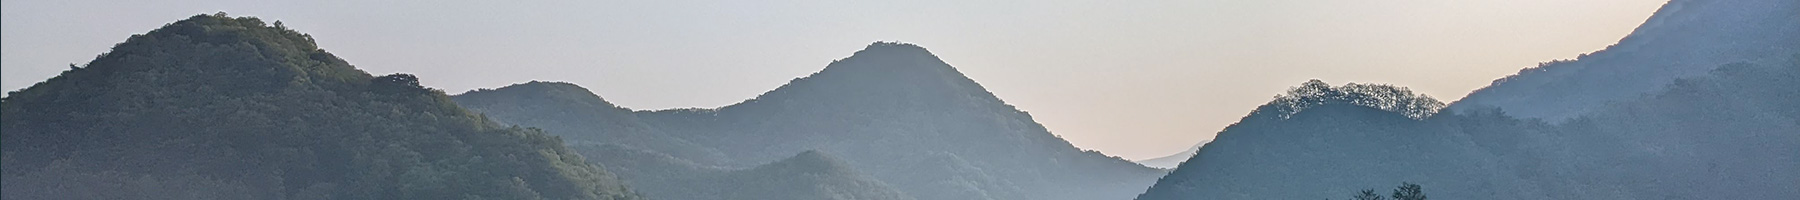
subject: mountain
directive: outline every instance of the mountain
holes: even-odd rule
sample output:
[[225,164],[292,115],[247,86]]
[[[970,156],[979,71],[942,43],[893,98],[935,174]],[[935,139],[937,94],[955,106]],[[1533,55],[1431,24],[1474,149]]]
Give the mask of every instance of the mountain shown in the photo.
[[641,199],[612,175],[564,146],[560,140],[535,129],[501,126],[455,105],[443,92],[419,86],[416,76],[400,74],[375,77],[318,48],[310,36],[251,17],[228,17],[222,14],[194,16],[130,38],[84,66],[72,68],[51,79],[11,93],[0,102],[0,144],[5,199]]
[[635,117],[630,110],[613,105],[586,89],[569,83],[533,81],[494,89],[482,89],[458,95],[452,98],[466,107],[507,124],[528,124],[568,140],[571,146],[596,164],[618,173],[620,177],[650,198],[699,200],[713,199],[911,199],[888,185],[847,167],[840,161],[812,150],[774,163],[737,169],[722,164],[726,158],[716,149],[695,144],[650,127]]
[[753,167],[738,169],[707,166],[679,159],[665,154],[629,148],[624,146],[606,144],[602,145],[575,145],[575,149],[597,160],[603,160],[607,168],[618,170],[622,178],[641,189],[647,197],[664,199],[717,200],[791,199],[798,200],[909,200],[913,199],[889,185],[848,167],[840,159],[815,151],[803,152],[792,157]]
[[1723,65],[1701,77],[1678,79],[1654,93],[1601,106],[1584,115],[1558,123],[1516,118],[1499,108],[1461,112],[1435,109],[1434,104],[1426,98],[1393,98],[1413,96],[1408,92],[1368,92],[1399,89],[1358,89],[1358,85],[1334,87],[1311,81],[1260,107],[1226,130],[1137,199],[1144,200],[1181,199],[1267,199],[1342,198],[1361,189],[1399,183],[1422,184],[1432,197],[1454,199],[1800,199],[1800,168],[1800,123],[1800,80],[1800,54],[1791,54],[1785,59],[1770,61],[1747,61]]
[[1497,107],[1514,116],[1560,121],[1580,116],[1610,103],[1626,101],[1655,92],[1677,79],[1704,76],[1711,70],[1724,64],[1748,61],[1765,62],[1782,60],[1791,54],[1800,53],[1800,1],[1784,0],[1671,0],[1642,25],[1618,43],[1600,51],[1582,55],[1576,59],[1547,62],[1537,67],[1521,70],[1518,74],[1495,80],[1491,85],[1473,92],[1449,108],[1459,111],[1481,110],[1490,107]]
[[[746,168],[811,150],[837,154],[847,166],[893,186],[909,196],[922,199],[1125,199],[1140,192],[1164,172],[1096,152],[1081,150],[1050,133],[1027,114],[1005,103],[922,47],[910,44],[877,42],[849,57],[832,62],[821,71],[793,81],[757,97],[733,105],[709,109],[679,109],[631,112],[635,118],[592,118],[565,122],[607,124],[633,120],[643,122],[643,134],[669,137],[689,142],[725,155],[717,160],[660,151],[677,148],[635,146],[629,148],[669,155],[674,160],[721,168]],[[535,115],[539,112],[589,112],[564,110],[595,109],[572,105],[503,106],[464,104],[472,109],[495,113],[510,112]],[[515,114],[489,114],[498,120],[528,126],[557,127],[541,120],[507,117]],[[564,132],[558,134],[616,134],[593,128],[593,133]],[[549,108],[528,111],[517,107],[545,106]],[[522,105],[531,101],[519,101],[505,104]]]
[[1411,181],[1435,189],[1434,197],[1449,199],[1504,199],[1521,192],[1518,181],[1465,134],[1444,131],[1456,129],[1437,122],[1436,110],[1444,105],[1431,98],[1415,94],[1404,88],[1383,85],[1353,84],[1333,86],[1314,80],[1295,88],[1253,111],[1239,122],[1229,126],[1188,160],[1138,198],[1142,200],[1183,199],[1311,199],[1336,197],[1363,189]]
[[1210,142],[1210,140],[1205,140],[1196,144],[1185,151],[1170,155],[1137,161],[1139,163],[1149,167],[1165,169],[1173,169],[1196,154],[1202,146]]
[[723,154],[714,149],[696,144],[680,138],[667,135],[646,124],[635,116],[631,110],[614,105],[586,89],[569,83],[532,81],[527,83],[517,84],[495,89],[481,89],[457,95],[451,98],[462,106],[505,124],[514,124],[540,128],[575,144],[593,143],[619,145],[645,149],[705,163],[716,163],[726,159]]
[[[1790,54],[1787,59],[1771,62],[1742,62],[1723,65],[1706,76],[1676,80],[1660,92],[1635,100],[1606,106],[1585,117],[1562,124],[1563,132],[1547,141],[1523,141],[1512,151],[1495,151],[1510,154],[1543,154],[1535,157],[1550,158],[1562,171],[1549,171],[1572,176],[1565,178],[1540,177],[1534,180],[1541,185],[1575,182],[1574,186],[1564,186],[1583,190],[1551,190],[1564,199],[1800,199],[1800,181],[1800,156],[1800,119],[1800,77],[1800,54]],[[1531,158],[1525,158],[1519,163],[1528,163]],[[1563,149],[1557,152],[1544,149]]]

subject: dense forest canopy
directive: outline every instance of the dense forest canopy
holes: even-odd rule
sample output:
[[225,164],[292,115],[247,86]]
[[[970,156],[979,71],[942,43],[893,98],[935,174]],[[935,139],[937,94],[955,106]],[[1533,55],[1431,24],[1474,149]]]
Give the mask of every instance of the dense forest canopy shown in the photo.
[[1442,102],[1423,94],[1417,94],[1406,88],[1379,84],[1365,84],[1351,83],[1334,87],[1319,80],[1314,79],[1292,88],[1262,108],[1271,110],[1257,112],[1273,112],[1279,114],[1279,117],[1286,118],[1305,109],[1321,105],[1340,104],[1369,107],[1393,112],[1402,113],[1411,118],[1418,119],[1423,119],[1435,113],[1446,105]]
[[0,105],[4,158],[4,196],[8,199],[595,199],[639,199],[607,171],[588,163],[559,140],[536,129],[497,125],[454,104],[443,92],[418,86],[418,77],[402,74],[374,77],[318,48],[310,36],[251,17],[230,17],[223,14],[194,16],[130,38],[84,66],[71,69],[54,78],[10,94]]
[[[1144,200],[1211,198],[1317,198],[1351,192],[1346,186],[1398,181],[1414,182],[1438,188],[1433,196],[1457,199],[1786,199],[1800,196],[1794,189],[1800,173],[1790,166],[1800,166],[1800,162],[1800,108],[1794,99],[1800,94],[1800,53],[1779,61],[1734,63],[1720,66],[1705,77],[1678,80],[1655,94],[1598,108],[1592,113],[1559,124],[1538,119],[1520,119],[1497,109],[1437,113],[1423,119],[1411,119],[1413,110],[1391,110],[1339,100],[1289,112],[1294,99],[1333,99],[1336,90],[1295,89],[1220,133],[1216,139],[1138,198]],[[1333,88],[1310,82],[1298,88]]]

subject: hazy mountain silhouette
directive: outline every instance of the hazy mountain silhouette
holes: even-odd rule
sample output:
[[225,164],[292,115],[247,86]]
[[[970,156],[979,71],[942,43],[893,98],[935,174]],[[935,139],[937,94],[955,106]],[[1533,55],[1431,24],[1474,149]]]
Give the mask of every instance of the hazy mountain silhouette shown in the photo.
[[310,36],[250,17],[228,17],[223,14],[194,16],[130,38],[88,64],[11,94],[0,103],[3,109],[4,191],[5,199],[639,199],[608,172],[586,162],[557,139],[532,129],[499,126],[457,106],[442,92],[419,86],[416,77],[403,74],[373,77],[317,47]]
[[1275,100],[1258,108],[1239,122],[1228,127],[1190,159],[1138,198],[1147,200],[1170,199],[1306,199],[1336,197],[1367,188],[1402,182],[1413,182],[1433,188],[1433,196],[1446,199],[1487,198],[1500,194],[1517,194],[1520,184],[1489,155],[1465,135],[1441,132],[1450,128],[1423,118],[1441,119],[1432,115],[1441,104],[1432,99],[1390,86],[1353,84],[1334,87],[1314,80],[1293,89]]
[[[1124,199],[1139,192],[1164,172],[1096,152],[1080,150],[1045,130],[1028,115],[1006,104],[921,47],[910,44],[877,42],[847,58],[835,61],[819,72],[792,82],[754,98],[737,104],[714,109],[680,109],[633,112],[652,134],[675,137],[723,153],[727,159],[714,162],[666,153],[683,161],[729,168],[749,167],[814,149],[840,155],[846,164],[919,199]],[[464,105],[486,112],[516,112],[499,110],[518,106]],[[534,127],[540,121],[513,119],[497,113],[495,119]],[[594,123],[615,123],[610,119],[592,119]],[[636,147],[646,151],[659,151],[657,147]]]
[[839,159],[814,151],[803,152],[792,157],[753,167],[738,169],[708,166],[684,160],[665,154],[608,144],[600,145],[575,145],[575,149],[595,160],[602,160],[608,169],[618,171],[625,180],[636,186],[650,198],[702,200],[715,199],[740,199],[747,200],[766,199],[909,200],[913,199],[889,185],[857,171],[846,165]]
[[1137,161],[1139,163],[1149,167],[1168,169],[1172,169],[1181,163],[1196,155],[1200,148],[1212,140],[1204,140],[1199,142],[1185,151],[1165,156]]
[[[1422,110],[1371,106],[1353,98],[1312,106],[1295,106],[1295,96],[1346,96],[1397,97],[1350,91],[1323,92],[1310,82],[1260,108],[1219,134],[1215,141],[1202,147],[1197,155],[1162,179],[1138,199],[1265,199],[1340,198],[1357,190],[1407,181],[1431,188],[1432,197],[1447,199],[1800,199],[1800,168],[1800,119],[1800,64],[1800,54],[1794,53],[1794,27],[1800,23],[1796,2],[1675,0],[1620,45],[1577,61],[1552,64],[1498,82],[1439,114],[1415,115]],[[1607,91],[1611,86],[1627,92]]]
[[661,132],[639,120],[631,110],[614,105],[584,88],[568,83],[535,81],[494,89],[482,89],[461,94],[451,97],[459,104],[501,123],[522,125],[541,128],[574,144],[597,143],[619,145],[645,149],[703,163],[718,163],[725,159],[723,154],[712,148],[698,145]]
[[1642,25],[1618,43],[1603,50],[1580,56],[1574,60],[1555,61],[1522,70],[1518,74],[1497,80],[1491,85],[1473,92],[1450,107],[1459,111],[1481,110],[1490,107],[1499,107],[1509,114],[1529,118],[1540,118],[1556,121],[1576,117],[1612,102],[1625,101],[1654,92],[1680,78],[1703,76],[1716,67],[1733,62],[1766,62],[1779,61],[1794,53],[1800,53],[1800,2],[1789,0],[1672,0],[1660,9]]

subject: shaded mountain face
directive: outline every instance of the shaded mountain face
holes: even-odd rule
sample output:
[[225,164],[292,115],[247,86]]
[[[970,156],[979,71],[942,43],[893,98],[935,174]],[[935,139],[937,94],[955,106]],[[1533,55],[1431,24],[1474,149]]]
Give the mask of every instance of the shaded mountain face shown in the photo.
[[1312,199],[1337,197],[1367,188],[1381,187],[1406,181],[1424,185],[1435,191],[1431,196],[1446,199],[1489,198],[1495,194],[1519,193],[1517,180],[1504,170],[1497,169],[1492,155],[1487,155],[1465,135],[1439,133],[1449,128],[1419,118],[1431,117],[1442,104],[1404,89],[1389,86],[1353,84],[1335,87],[1312,81],[1297,87],[1228,127],[1190,159],[1137,198],[1147,200],[1174,199]]
[[874,200],[909,200],[913,199],[889,185],[855,170],[836,158],[816,151],[807,151],[789,158],[757,166],[738,169],[706,166],[659,153],[610,144],[598,145],[574,145],[577,150],[593,159],[605,161],[606,168],[617,170],[623,178],[635,186],[640,186],[647,197],[663,199],[710,200],[758,200],[762,199],[831,200],[845,199]]
[[[1404,112],[1348,101],[1328,100],[1314,106],[1291,106],[1292,98],[1282,98],[1265,105],[1219,134],[1215,141],[1202,147],[1196,155],[1160,181],[1137,199],[1270,199],[1345,198],[1359,190],[1404,182],[1419,183],[1431,197],[1457,199],[1799,199],[1800,177],[1800,143],[1800,103],[1793,101],[1800,93],[1800,53],[1780,62],[1740,63],[1724,65],[1703,78],[1680,79],[1655,94],[1598,108],[1590,114],[1559,125],[1533,119],[1516,119],[1498,109],[1441,113],[1414,119]],[[1322,94],[1317,92],[1292,92],[1288,94]]]
[[[1800,58],[1800,54],[1794,54],[1784,61],[1761,63],[1737,63],[1724,65],[1705,77],[1678,80],[1659,93],[1637,100],[1608,106],[1588,116],[1563,124],[1562,134],[1550,141],[1531,143],[1526,145],[1560,147],[1566,150],[1543,156],[1573,161],[1565,165],[1584,190],[1560,191],[1568,199],[1800,199],[1800,181],[1800,156],[1800,100]],[[1524,146],[1519,149],[1533,150],[1532,146]]]
[[496,125],[457,106],[442,92],[419,86],[416,77],[402,74],[374,77],[318,48],[309,36],[253,18],[218,15],[197,15],[129,39],[83,67],[72,68],[58,76],[16,92],[1,100],[0,138],[4,153],[4,198],[15,199],[639,199],[608,172],[586,162],[557,139],[536,130]]
[[1558,121],[1580,116],[1610,103],[1626,101],[1659,91],[1675,79],[1704,76],[1715,67],[1734,62],[1769,62],[1782,60],[1788,55],[1800,52],[1800,2],[1789,0],[1673,0],[1660,9],[1641,26],[1617,44],[1600,51],[1583,55],[1574,60],[1548,62],[1537,67],[1522,70],[1517,74],[1494,81],[1492,85],[1475,91],[1450,107],[1459,111],[1482,110],[1491,107],[1497,107],[1512,115]]
[[610,144],[650,150],[704,163],[718,163],[726,159],[723,154],[714,149],[689,142],[684,139],[667,135],[639,120],[630,110],[613,105],[586,89],[569,83],[535,81],[494,89],[480,89],[451,97],[460,105],[502,123],[529,126],[543,129],[574,144]]
[[[652,124],[662,126],[681,126],[694,120],[712,120],[701,124],[710,129],[689,132],[695,142],[712,145],[746,158],[771,158],[790,152],[818,149],[843,154],[849,163],[922,199],[1122,199],[1138,193],[1162,172],[1121,159],[1079,149],[1050,133],[1027,114],[1006,104],[923,48],[910,44],[876,43],[807,77],[798,79],[754,99],[708,112],[648,112],[645,118],[676,119]],[[915,177],[921,174],[942,174],[951,176],[929,178]],[[940,164],[945,166],[914,166],[922,163]],[[959,194],[939,191],[967,191]]]
[[1206,140],[1199,142],[1185,151],[1166,156],[1136,161],[1139,163],[1149,167],[1164,169],[1172,169],[1181,163],[1187,160],[1196,154],[1200,148],[1211,141],[1209,140]]
[[[889,184],[918,199],[1124,199],[1138,193],[1164,172],[1091,151],[1082,151],[1048,132],[1028,115],[1003,102],[923,48],[910,44],[875,43],[847,58],[833,62],[823,70],[746,101],[717,109],[682,109],[632,112],[651,134],[688,141],[724,154],[726,159],[712,161],[665,153],[683,161],[726,168],[747,168],[813,149],[839,155],[848,166]],[[530,120],[508,119],[502,115],[488,115],[496,119],[531,126]],[[610,119],[593,119],[593,123],[612,123]],[[656,147],[641,147],[648,151],[658,151]],[[499,110],[474,108],[494,113]]]

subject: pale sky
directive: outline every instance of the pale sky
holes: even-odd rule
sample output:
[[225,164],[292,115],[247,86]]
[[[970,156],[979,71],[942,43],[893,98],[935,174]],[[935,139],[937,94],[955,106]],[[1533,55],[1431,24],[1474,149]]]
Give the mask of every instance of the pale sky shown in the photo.
[[1009,103],[1029,112],[1054,133],[1081,147],[1136,160],[1176,153],[1213,134],[1289,87],[1314,78],[1336,84],[1355,82],[1399,84],[1450,102],[1496,79],[1543,61],[1570,58],[1614,44],[1667,0],[1396,0],[974,1],[930,0],[898,1],[541,1],[519,2],[469,1],[159,1],[3,0],[0,86],[12,92],[55,75],[72,63],[83,64],[128,37],[192,15],[225,11],[235,16],[256,16],[312,35],[323,48],[374,74],[409,73],[420,76],[424,84],[456,94],[475,88],[490,88],[533,80],[568,81],[587,87],[615,104],[639,110],[694,107],[717,107],[739,102],[816,71],[874,41],[900,41],[922,45]]

